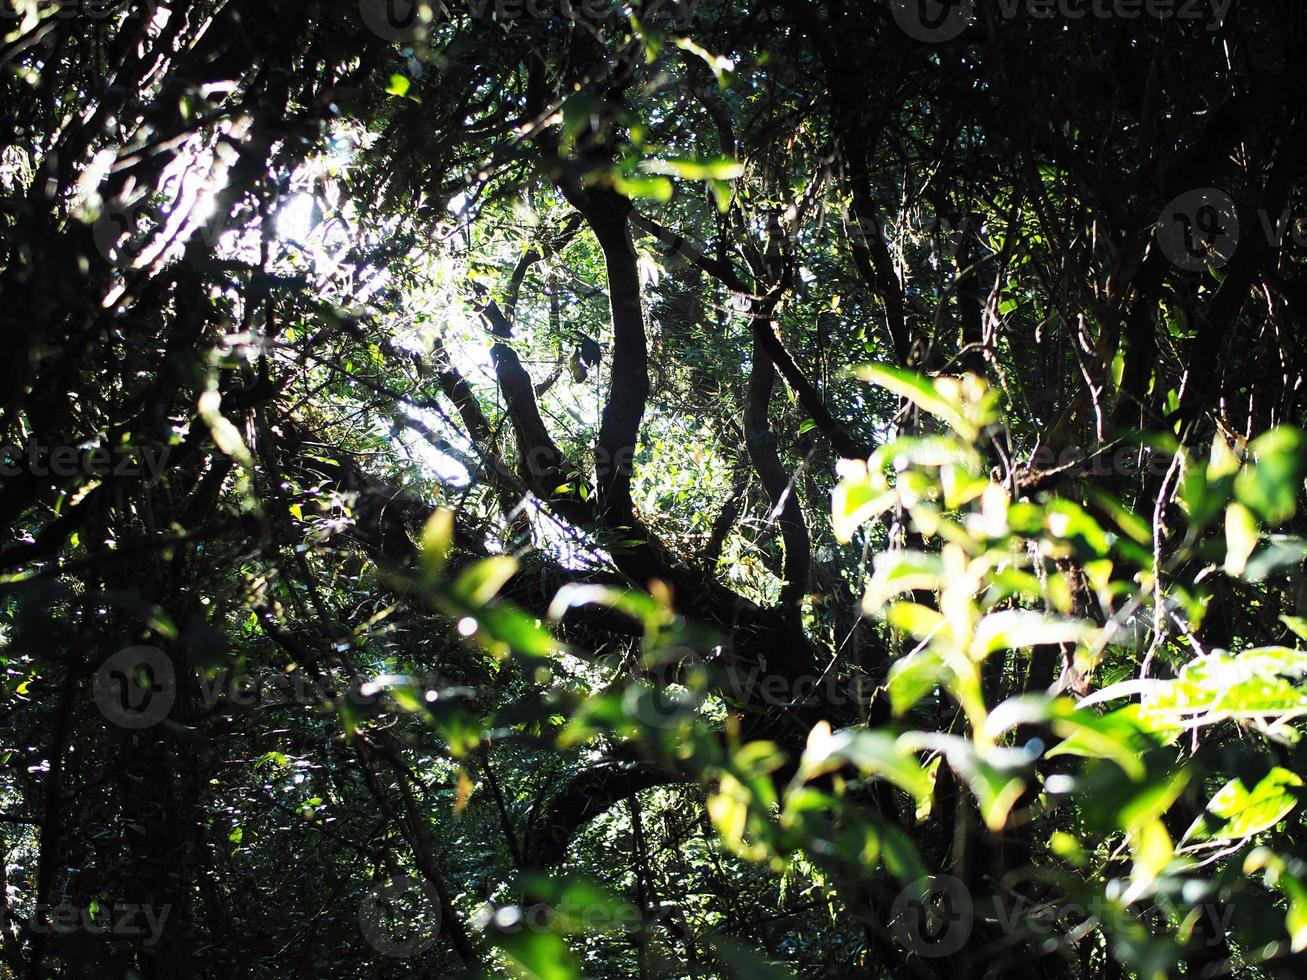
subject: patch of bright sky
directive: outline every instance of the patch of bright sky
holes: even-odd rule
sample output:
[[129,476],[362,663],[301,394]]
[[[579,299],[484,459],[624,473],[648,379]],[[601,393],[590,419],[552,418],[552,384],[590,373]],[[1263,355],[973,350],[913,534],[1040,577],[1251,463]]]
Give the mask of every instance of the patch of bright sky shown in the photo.
[[[272,229],[279,244],[308,260],[310,276],[320,294],[329,300],[342,272],[348,281],[347,294],[333,297],[343,305],[359,306],[393,280],[389,269],[373,269],[367,281],[357,282],[358,270],[343,268],[343,260],[362,234],[352,203],[341,198],[339,185],[332,178],[351,163],[354,143],[337,137],[330,152],[294,174],[291,196],[278,209]],[[211,224],[236,154],[227,143],[214,140],[212,134],[198,134],[176,156],[161,179],[162,196],[152,221],[135,230],[151,232],[149,242],[132,264],[139,269],[178,260],[193,235],[213,236],[216,255],[253,265],[261,261],[262,234],[257,222],[233,229]],[[465,304],[468,267],[463,259],[435,250],[416,263],[417,284],[403,293],[404,310],[396,319],[395,341],[405,349],[428,355],[436,338],[442,339],[454,364],[472,384],[495,384],[486,330]],[[566,567],[583,568],[611,564],[611,557],[572,530],[561,527],[536,500],[528,497],[522,505],[530,517],[538,545]],[[415,460],[430,477],[456,489],[469,487],[473,476],[463,462],[402,425],[394,439],[396,451]],[[476,455],[459,433],[451,430],[437,412],[404,405],[403,409],[449,443],[451,449],[469,459]],[[96,159],[82,188],[82,209],[89,218],[107,206],[95,192],[117,155]],[[248,116],[219,124],[223,136],[238,141],[249,128]],[[464,195],[451,202],[451,212],[461,214],[468,202]],[[567,411],[580,421],[598,414],[580,411],[580,403]],[[117,303],[125,291],[122,286],[106,299],[106,306]],[[528,317],[523,317],[519,332],[529,335]],[[501,260],[515,260],[507,244]],[[388,229],[372,227],[367,234],[386,234]]]
[[[401,428],[396,437],[409,454],[416,460],[426,473],[443,483],[457,489],[465,488],[471,484],[471,475],[465,465],[452,455],[432,445],[421,434],[410,429]],[[407,415],[416,419],[434,433],[445,432],[445,425],[438,413],[412,405],[404,405],[401,410]],[[451,446],[465,452],[468,456],[472,456],[475,450],[470,446],[455,446],[454,439],[449,438]]]
[[[386,269],[368,269],[366,282],[355,281],[349,295],[334,298],[343,305],[359,306],[401,274],[400,307],[389,314],[393,340],[400,348],[426,357],[439,340],[454,366],[475,389],[497,390],[489,333],[478,315],[469,308],[467,287],[471,272],[465,250],[472,243],[462,234],[446,239],[454,248],[437,248],[405,258],[402,274]],[[347,273],[352,280],[363,271],[341,268],[340,262],[362,234],[383,236],[396,230],[376,226],[373,214],[363,222],[346,201],[340,201],[330,173],[306,170],[292,179],[292,196],[279,208],[274,227],[279,241],[311,262],[313,278],[321,280],[335,273]],[[406,404],[399,410],[448,443],[448,453],[411,428],[396,425],[390,437],[397,453],[414,460],[428,477],[458,491],[472,484],[475,450],[438,412]],[[536,545],[567,568],[584,568],[611,564],[611,557],[573,529],[562,527],[535,498],[527,496],[521,505],[529,517]],[[573,386],[565,373],[549,395],[556,408],[583,425],[598,425],[598,393],[595,384]],[[515,326],[525,354],[544,308],[538,298],[523,295]],[[520,243],[498,242],[478,254],[478,258],[510,269],[520,255]],[[469,196],[461,193],[451,200],[447,210],[454,221],[468,221]],[[314,161],[317,168],[348,166],[348,155],[339,159]],[[487,546],[498,549],[496,533],[489,534]]]

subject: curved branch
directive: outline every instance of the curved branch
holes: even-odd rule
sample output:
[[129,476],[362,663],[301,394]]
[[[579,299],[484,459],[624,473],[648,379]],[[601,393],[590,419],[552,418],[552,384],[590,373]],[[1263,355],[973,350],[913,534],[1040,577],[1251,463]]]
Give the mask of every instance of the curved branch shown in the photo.
[[700,245],[673,231],[647,216],[632,212],[631,225],[652,236],[669,249],[668,254],[679,256],[725,286],[732,291],[742,295],[752,295],[754,291],[738,274],[730,263],[708,256]]
[[800,369],[775,329],[774,321],[755,319],[752,326],[754,338],[766,352],[797,397],[801,406],[841,457],[853,459],[866,459],[871,453],[871,447],[850,434],[827,407],[821,395]]
[[562,862],[568,845],[580,828],[603,813],[616,803],[646,789],[689,781],[686,777],[671,770],[640,762],[623,760],[605,762],[586,769],[571,780],[564,789],[532,813],[526,836],[525,856],[528,863],[537,868],[551,867]]
[[597,496],[601,513],[609,527],[634,527],[636,523],[630,489],[633,457],[649,392],[648,355],[636,254],[629,227],[630,201],[612,190],[585,190],[565,185],[562,192],[585,219],[598,240],[605,259],[614,339],[609,398],[603,409],[596,453]]
[[[547,501],[567,520],[587,526],[594,523],[594,510],[581,496],[579,484],[582,477],[577,467],[563,455],[554,442],[540,414],[533,381],[510,344],[513,328],[494,300],[487,300],[478,308],[497,341],[491,347],[491,356],[499,386],[506,400],[510,419],[518,445],[522,475],[533,492]],[[565,486],[570,488],[565,495],[558,490]]]

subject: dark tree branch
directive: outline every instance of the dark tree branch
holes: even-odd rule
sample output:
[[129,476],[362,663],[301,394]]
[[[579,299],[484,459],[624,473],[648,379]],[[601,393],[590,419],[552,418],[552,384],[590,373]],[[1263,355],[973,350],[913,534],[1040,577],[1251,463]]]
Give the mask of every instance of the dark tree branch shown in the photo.
[[636,521],[630,489],[632,463],[649,392],[648,357],[636,255],[629,229],[630,201],[615,192],[603,189],[585,190],[564,184],[563,193],[584,218],[598,240],[605,259],[614,339],[609,397],[603,409],[596,453],[596,478],[599,509],[609,527],[635,527]]
[[745,426],[749,454],[767,492],[772,516],[779,523],[784,549],[783,584],[780,597],[781,607],[795,612],[803,596],[807,593],[811,554],[808,532],[794,484],[781,464],[776,445],[776,436],[769,423],[768,414],[776,373],[775,368],[758,339],[757,321],[769,321],[770,313],[765,302],[754,311],[755,325],[753,354]]

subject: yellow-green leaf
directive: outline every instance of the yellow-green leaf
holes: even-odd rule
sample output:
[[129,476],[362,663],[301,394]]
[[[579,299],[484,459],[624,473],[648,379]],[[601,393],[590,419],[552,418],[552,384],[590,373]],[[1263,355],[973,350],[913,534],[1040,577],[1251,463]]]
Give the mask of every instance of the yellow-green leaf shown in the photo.
[[[1246,838],[1271,828],[1291,812],[1298,803],[1297,787],[1303,787],[1303,780],[1295,772],[1276,766],[1250,791],[1239,778],[1232,779],[1214,796],[1207,806],[1208,818],[1200,817],[1190,829],[1188,836],[1233,840]],[[1208,833],[1202,825],[1213,817],[1220,819],[1221,826]]]
[[439,508],[434,511],[425,524],[420,536],[419,545],[423,564],[430,570],[438,570],[444,566],[452,549],[454,526],[453,512],[447,508]]
[[510,578],[517,572],[518,562],[510,556],[499,555],[484,559],[473,565],[460,575],[454,584],[453,591],[458,598],[474,607],[483,606],[493,598]]
[[1232,502],[1227,506],[1225,527],[1226,553],[1224,564],[1224,571],[1231,576],[1240,576],[1247,566],[1248,560],[1257,545],[1259,530],[1258,522],[1250,510],[1239,502]]

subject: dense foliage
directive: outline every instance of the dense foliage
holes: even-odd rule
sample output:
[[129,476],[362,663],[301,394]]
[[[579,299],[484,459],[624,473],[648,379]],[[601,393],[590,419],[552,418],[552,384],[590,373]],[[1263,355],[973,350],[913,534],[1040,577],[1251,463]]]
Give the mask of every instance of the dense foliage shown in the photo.
[[986,977],[1298,977],[1307,974],[1306,655],[1307,287],[1303,280],[1307,13],[1299,1],[870,0],[0,0],[0,977]]

